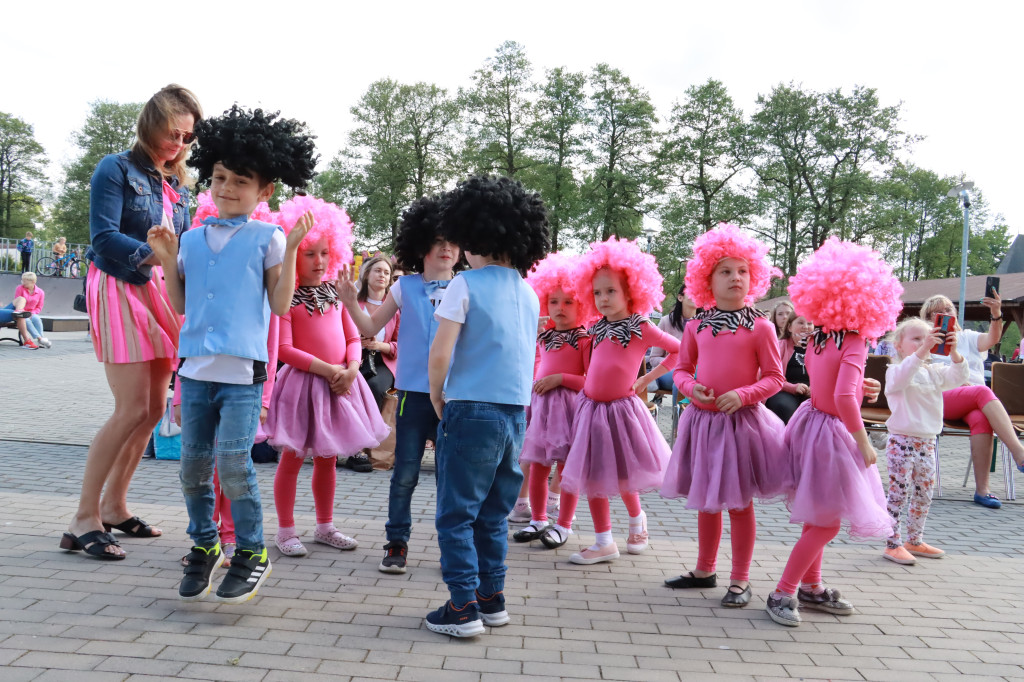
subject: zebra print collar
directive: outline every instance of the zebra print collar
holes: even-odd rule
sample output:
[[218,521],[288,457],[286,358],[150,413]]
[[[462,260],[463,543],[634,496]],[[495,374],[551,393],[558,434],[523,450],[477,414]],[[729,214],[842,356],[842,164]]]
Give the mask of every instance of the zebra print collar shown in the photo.
[[579,340],[581,336],[586,336],[586,330],[581,326],[572,329],[559,331],[553,328],[546,330],[538,335],[538,341],[544,344],[545,351],[549,352],[557,350],[567,343],[573,348],[579,350]]
[[705,328],[710,328],[714,338],[721,332],[726,331],[735,333],[741,326],[752,331],[757,318],[767,318],[769,314],[748,306],[735,311],[725,311],[715,308],[699,310],[694,317],[700,321],[697,329],[698,333]]
[[837,350],[841,350],[846,335],[851,333],[856,334],[860,333],[856,330],[837,330],[826,332],[820,329],[816,329],[812,338],[812,342],[816,353],[820,353],[825,347],[829,339],[833,340]]
[[628,317],[614,322],[609,322],[606,318],[602,318],[592,326],[589,332],[593,339],[593,343],[595,347],[602,341],[609,338],[620,344],[624,349],[628,346],[632,336],[642,339],[642,325],[648,322],[647,318],[639,314],[633,314]]
[[329,306],[339,307],[336,285],[332,282],[324,282],[317,286],[297,286],[291,302],[292,307],[302,304],[311,317],[317,309],[323,315]]

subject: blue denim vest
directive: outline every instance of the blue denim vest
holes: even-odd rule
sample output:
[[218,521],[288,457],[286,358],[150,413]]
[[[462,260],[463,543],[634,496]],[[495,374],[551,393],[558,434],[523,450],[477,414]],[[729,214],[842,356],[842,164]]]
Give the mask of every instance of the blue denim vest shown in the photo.
[[207,244],[204,226],[182,235],[180,250],[184,264],[186,313],[179,337],[179,358],[214,355],[228,355],[268,362],[267,344],[270,316],[270,308],[264,281],[264,262],[272,237],[278,226],[251,219],[233,236],[219,253],[212,252]]
[[[137,286],[150,281],[151,265],[141,264],[152,252],[145,239],[150,228],[161,223],[163,214],[162,181],[154,166],[148,162],[140,165],[129,151],[105,156],[98,165],[91,179],[90,205],[89,212],[91,245],[86,255],[102,272]],[[189,190],[179,185],[177,177],[172,177],[168,183],[180,193],[179,201],[174,205],[173,223],[175,232],[180,234],[189,228]]]
[[429,393],[428,366],[427,362],[429,350],[435,336],[438,324],[433,315],[434,309],[426,291],[424,279],[420,273],[399,277],[402,303],[401,320],[399,327],[395,387],[400,390]]
[[453,352],[452,362],[445,386],[446,400],[465,400],[514,405],[530,405],[539,311],[539,298],[516,270],[498,266],[489,266],[478,270],[471,270],[458,274],[465,280],[469,294],[468,310]]

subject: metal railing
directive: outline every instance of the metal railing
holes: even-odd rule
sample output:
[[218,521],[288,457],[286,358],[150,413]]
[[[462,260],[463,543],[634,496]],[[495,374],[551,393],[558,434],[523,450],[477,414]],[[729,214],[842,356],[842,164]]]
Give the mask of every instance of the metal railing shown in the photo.
[[[20,273],[22,269],[21,254],[17,249],[17,244],[20,238],[0,238],[0,272]],[[30,258],[29,267],[32,272],[37,272],[37,267],[40,259],[52,257],[52,248],[56,241],[36,239],[34,248]],[[79,261],[83,261],[81,272],[85,273],[84,262],[84,256],[90,244],[72,243],[67,243],[68,254],[78,254]]]

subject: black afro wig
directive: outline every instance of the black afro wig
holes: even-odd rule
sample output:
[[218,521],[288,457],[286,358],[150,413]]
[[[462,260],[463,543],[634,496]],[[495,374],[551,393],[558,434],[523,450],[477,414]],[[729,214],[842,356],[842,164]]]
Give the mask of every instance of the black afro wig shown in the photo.
[[524,274],[550,250],[550,237],[547,213],[539,194],[527,191],[520,182],[505,177],[473,176],[459,184],[448,196],[442,207],[440,229],[444,237],[464,250],[483,256],[499,257],[508,256],[511,266]]
[[220,163],[236,173],[255,173],[265,182],[281,181],[296,189],[303,189],[315,174],[315,167],[318,157],[315,153],[314,136],[309,134],[304,123],[291,119],[281,119],[279,112],[267,114],[260,109],[250,111],[234,105],[220,117],[213,117],[197,122],[195,128],[197,143],[187,164],[197,169],[200,183],[208,184],[212,176],[214,163]]
[[436,195],[431,197],[423,197],[416,200],[403,212],[395,244],[395,257],[399,266],[410,272],[421,273],[424,268],[424,258],[430,251],[436,239],[440,234],[439,228],[442,206],[447,197],[443,196]]

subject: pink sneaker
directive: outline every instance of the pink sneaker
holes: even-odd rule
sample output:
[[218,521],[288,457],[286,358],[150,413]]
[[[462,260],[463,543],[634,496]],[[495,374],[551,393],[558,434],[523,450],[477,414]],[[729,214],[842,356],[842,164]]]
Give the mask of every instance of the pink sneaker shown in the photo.
[[907,541],[903,546],[911,555],[919,557],[932,558],[940,558],[944,556],[945,552],[942,550],[929,545],[923,542],[915,545]]
[[569,561],[574,564],[589,565],[610,561],[619,558],[620,554],[614,541],[607,545],[599,547],[592,547],[571,555]]
[[532,519],[532,511],[528,502],[517,502],[508,517],[508,521],[512,523],[529,523]]
[[631,554],[641,554],[649,547],[649,535],[647,529],[646,516],[645,512],[641,512],[642,528],[640,532],[636,533],[629,533],[627,540],[627,552]]

